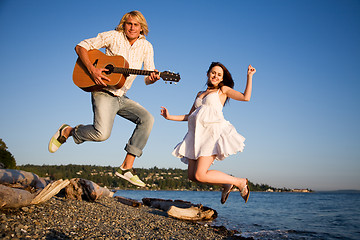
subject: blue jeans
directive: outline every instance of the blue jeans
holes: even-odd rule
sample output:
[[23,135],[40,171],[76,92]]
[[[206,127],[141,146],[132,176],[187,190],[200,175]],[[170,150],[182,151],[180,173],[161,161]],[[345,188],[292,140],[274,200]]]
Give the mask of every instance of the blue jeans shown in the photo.
[[93,125],[79,125],[74,128],[73,137],[75,143],[79,144],[88,141],[104,141],[110,137],[111,132],[116,114],[135,123],[136,127],[131,137],[125,147],[125,151],[138,157],[142,156],[142,151],[145,146],[153,126],[154,120],[153,116],[143,107],[138,103],[125,96],[117,97],[118,96],[113,96],[108,93],[100,91],[92,92],[92,101],[94,117]]

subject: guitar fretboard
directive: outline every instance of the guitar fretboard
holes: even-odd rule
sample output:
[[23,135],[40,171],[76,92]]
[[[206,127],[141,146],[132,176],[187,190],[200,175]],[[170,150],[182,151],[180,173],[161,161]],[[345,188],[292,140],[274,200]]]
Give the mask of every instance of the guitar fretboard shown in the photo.
[[113,73],[119,73],[127,75],[131,74],[140,75],[149,75],[153,72],[155,71],[142,70],[134,69],[123,68],[115,67],[113,71]]

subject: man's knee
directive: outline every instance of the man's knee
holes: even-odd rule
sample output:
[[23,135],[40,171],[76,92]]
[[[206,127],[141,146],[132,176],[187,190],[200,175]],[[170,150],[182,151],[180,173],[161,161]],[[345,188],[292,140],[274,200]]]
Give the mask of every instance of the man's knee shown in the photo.
[[95,141],[100,142],[107,140],[110,137],[111,133],[110,131],[98,131],[100,130],[96,131],[95,138],[94,136]]
[[137,125],[143,129],[150,133],[152,129],[154,122],[154,117],[149,113],[143,116],[139,119],[138,120]]
[[153,114],[152,116],[149,112],[142,120],[144,124],[145,124],[149,127],[152,128],[152,127],[154,123],[154,119]]

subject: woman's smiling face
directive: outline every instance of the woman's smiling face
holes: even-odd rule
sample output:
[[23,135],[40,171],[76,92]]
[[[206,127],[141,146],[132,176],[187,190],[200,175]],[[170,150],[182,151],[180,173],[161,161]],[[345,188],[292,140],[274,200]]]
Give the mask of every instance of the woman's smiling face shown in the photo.
[[210,71],[208,75],[208,82],[210,82],[214,87],[218,86],[218,85],[222,80],[223,82],[223,69],[219,66],[214,66]]

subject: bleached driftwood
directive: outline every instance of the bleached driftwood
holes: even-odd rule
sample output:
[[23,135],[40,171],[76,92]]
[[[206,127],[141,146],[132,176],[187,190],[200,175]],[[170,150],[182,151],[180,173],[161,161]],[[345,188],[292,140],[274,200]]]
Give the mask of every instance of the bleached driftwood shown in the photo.
[[215,210],[209,208],[205,209],[206,208],[201,205],[197,207],[193,206],[189,208],[180,208],[175,206],[171,206],[169,210],[167,212],[168,215],[175,218],[183,220],[200,221],[207,221],[215,219],[217,216],[217,214],[215,214]]
[[67,186],[70,182],[68,179],[64,180],[60,179],[47,185],[43,190],[39,192],[31,202],[31,204],[37,204],[42,203],[48,200],[60,192],[60,190]]
[[68,184],[68,180],[62,181],[64,180],[59,180],[52,183],[48,184],[45,188],[40,190],[35,193],[32,193],[26,190],[11,187],[3,185],[0,185],[0,208],[12,208],[21,207],[34,204],[38,204],[46,201],[57,194],[60,190]]
[[13,207],[13,208],[42,203],[48,200],[52,197],[58,194],[65,187],[66,197],[81,200],[83,196],[88,200],[94,201],[102,197],[112,197],[114,193],[105,188],[101,187],[94,182],[84,179],[58,180],[53,182],[48,183],[45,179],[41,178],[33,173],[19,170],[7,169],[0,169],[0,208]]
[[133,199],[123,197],[119,196],[115,196],[116,199],[120,202],[126,205],[139,208],[140,207],[142,206],[142,203],[137,201]]
[[34,204],[33,201],[40,202],[45,201],[57,194],[59,190],[55,190],[53,185],[48,186],[48,182],[44,179],[33,173],[19,170],[11,169],[0,169],[0,208],[14,207],[13,208],[26,206],[32,204]]
[[20,170],[10,169],[0,169],[0,184],[1,184],[15,188],[26,189],[36,189],[36,190],[44,188],[48,183],[45,179],[41,178],[37,175],[33,173]]
[[0,208],[14,208],[21,207],[29,205],[35,196],[35,194],[33,194],[28,191],[16,188],[13,188],[3,185],[0,184]]
[[217,216],[217,211],[210,208],[200,205],[196,205],[186,201],[178,200],[167,200],[152,198],[143,198],[142,200],[145,205],[162,210],[167,212],[168,215],[172,217],[184,220],[199,221],[203,221],[214,220]]

